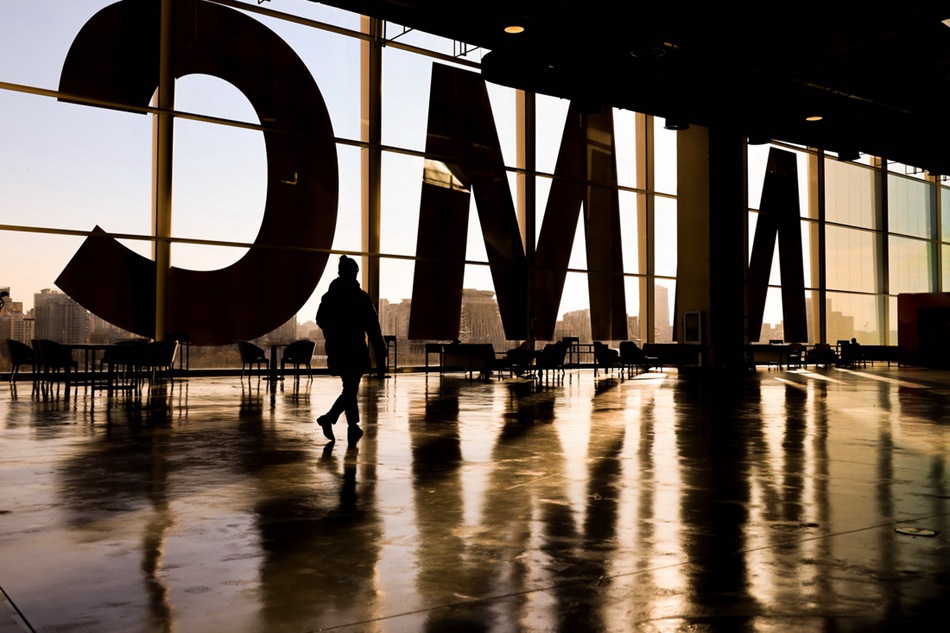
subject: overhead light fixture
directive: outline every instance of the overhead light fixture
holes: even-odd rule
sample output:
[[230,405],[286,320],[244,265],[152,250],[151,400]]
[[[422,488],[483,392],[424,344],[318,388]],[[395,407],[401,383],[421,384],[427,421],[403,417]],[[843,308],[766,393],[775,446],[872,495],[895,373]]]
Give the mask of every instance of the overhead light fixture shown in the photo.
[[504,32],[510,34],[518,34],[524,32],[525,28],[519,25],[511,25],[504,27]]
[[950,27],[950,19],[945,19],[941,21],[945,26]]
[[690,126],[688,122],[681,120],[673,118],[665,118],[664,129],[677,131],[684,130],[688,129]]
[[806,116],[805,119],[806,121],[813,122],[821,121],[824,118],[820,115],[813,115],[809,116]]

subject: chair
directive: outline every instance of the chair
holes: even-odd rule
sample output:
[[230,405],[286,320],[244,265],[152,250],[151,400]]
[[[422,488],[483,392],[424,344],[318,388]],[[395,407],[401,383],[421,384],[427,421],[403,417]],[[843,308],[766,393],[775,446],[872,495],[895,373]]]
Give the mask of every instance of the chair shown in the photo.
[[165,341],[154,341],[141,346],[135,346],[132,358],[134,370],[140,379],[143,375],[151,379],[163,375],[171,379],[173,368],[179,348],[179,342],[175,339]]
[[34,355],[44,375],[44,379],[47,383],[52,382],[53,375],[63,371],[68,394],[71,379],[71,371],[78,371],[78,362],[73,359],[72,352],[68,346],[46,339],[33,339],[31,342]]
[[263,373],[268,361],[264,349],[248,341],[240,341],[237,343],[242,363],[241,377],[244,377],[245,365],[248,369],[248,377],[250,378],[250,372],[254,365],[258,365],[259,378]]
[[801,369],[804,365],[804,353],[803,345],[799,343],[789,343],[787,351],[785,361],[788,368],[795,366]]
[[309,378],[312,380],[312,370],[311,363],[315,347],[315,342],[308,339],[304,339],[289,343],[285,348],[281,360],[281,374],[285,374],[285,368],[288,364],[293,365],[295,373],[302,364],[307,368]]
[[610,348],[602,342],[596,341],[593,344],[595,376],[599,367],[605,369],[608,374],[613,367],[617,366],[619,359],[619,350]]
[[649,357],[634,341],[624,341],[619,343],[619,362],[622,370],[635,370],[638,374],[641,369],[648,372],[651,367],[657,366],[657,358]]
[[32,379],[34,390],[36,387],[36,380],[38,365],[33,349],[29,346],[21,342],[14,339],[7,339],[7,343],[11,359],[12,367],[10,378],[11,385],[15,382],[17,373],[22,365],[30,365],[31,369]]
[[535,356],[535,366],[538,371],[538,379],[543,378],[546,371],[559,372],[562,376],[564,373],[564,363],[568,348],[568,344],[563,341],[546,344]]
[[837,362],[837,355],[828,343],[817,343],[812,349],[807,352],[806,357],[806,362],[815,365],[823,365],[829,367]]

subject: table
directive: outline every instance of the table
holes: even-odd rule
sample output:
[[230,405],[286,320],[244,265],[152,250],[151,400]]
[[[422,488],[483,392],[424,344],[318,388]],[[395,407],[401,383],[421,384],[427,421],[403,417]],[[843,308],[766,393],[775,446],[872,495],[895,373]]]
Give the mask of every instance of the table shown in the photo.
[[95,386],[95,377],[97,365],[96,357],[98,352],[103,352],[103,356],[107,350],[117,346],[113,343],[88,343],[84,344],[69,344],[65,346],[72,351],[83,351],[83,371],[85,379],[85,383]]
[[272,341],[270,344],[270,354],[268,375],[265,379],[272,383],[272,385],[276,385],[277,382],[283,380],[283,376],[279,373],[279,365],[278,361],[281,349],[290,343],[287,341]]

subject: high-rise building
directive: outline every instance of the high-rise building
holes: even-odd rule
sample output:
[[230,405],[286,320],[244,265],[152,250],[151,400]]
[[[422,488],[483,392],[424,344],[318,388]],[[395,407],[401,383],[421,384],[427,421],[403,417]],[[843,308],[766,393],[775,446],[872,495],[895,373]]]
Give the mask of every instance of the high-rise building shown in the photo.
[[88,322],[88,312],[81,306],[65,294],[51,289],[44,289],[39,293],[34,294],[34,303],[35,337],[41,339],[47,339],[66,344],[79,344],[87,342]]
[[657,284],[654,286],[655,296],[655,342],[662,343],[667,343],[672,342],[673,327],[671,321],[669,306],[669,289],[665,286]]

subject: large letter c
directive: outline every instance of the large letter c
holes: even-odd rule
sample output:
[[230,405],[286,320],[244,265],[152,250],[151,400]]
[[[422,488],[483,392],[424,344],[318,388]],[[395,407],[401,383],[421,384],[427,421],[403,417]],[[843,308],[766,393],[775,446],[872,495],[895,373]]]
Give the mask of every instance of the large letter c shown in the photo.
[[[245,94],[267,129],[264,133],[268,164],[266,203],[260,230],[249,253],[229,267],[211,271],[194,271],[172,267],[169,273],[167,332],[186,335],[194,344],[217,345],[258,337],[285,323],[310,297],[325,268],[336,225],[339,187],[337,157],[330,117],[319,89],[304,63],[280,37],[255,20],[239,12],[210,2],[181,3],[174,20],[174,73],[176,78],[197,72],[227,80]],[[119,104],[148,105],[159,82],[160,0],[122,0],[98,12],[80,31],[68,52],[59,86],[63,93]],[[93,313],[118,326],[144,336],[154,336],[155,262],[130,251],[97,226],[56,280],[57,286]]]

